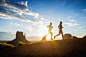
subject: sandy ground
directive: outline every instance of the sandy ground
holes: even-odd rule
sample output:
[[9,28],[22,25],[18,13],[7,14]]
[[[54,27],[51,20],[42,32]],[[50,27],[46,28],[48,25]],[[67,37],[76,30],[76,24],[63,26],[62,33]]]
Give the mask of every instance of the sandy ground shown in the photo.
[[78,57],[76,56],[81,57],[86,57],[86,39],[68,39],[64,41],[62,40],[58,40],[50,41],[42,42],[31,44],[29,44],[17,47],[5,49],[0,51],[0,57]]

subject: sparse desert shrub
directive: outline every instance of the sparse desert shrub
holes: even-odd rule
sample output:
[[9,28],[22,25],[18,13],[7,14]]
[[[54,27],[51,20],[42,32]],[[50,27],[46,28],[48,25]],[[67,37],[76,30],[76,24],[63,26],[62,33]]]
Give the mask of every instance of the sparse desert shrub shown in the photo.
[[70,38],[73,39],[73,36]]
[[0,48],[2,45],[2,43],[0,43]]
[[7,48],[14,47],[14,45],[5,43],[0,43],[0,50],[3,49]]
[[26,44],[21,41],[19,41],[18,43],[18,47],[19,46],[23,45]]
[[62,39],[65,40],[67,39]]

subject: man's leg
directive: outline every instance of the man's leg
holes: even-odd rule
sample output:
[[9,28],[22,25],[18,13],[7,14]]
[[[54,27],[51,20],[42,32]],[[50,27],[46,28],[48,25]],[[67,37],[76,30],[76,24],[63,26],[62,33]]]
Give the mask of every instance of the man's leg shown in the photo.
[[51,31],[50,35],[51,33],[51,40],[54,40],[52,38],[53,34]]
[[55,36],[54,37],[55,40],[55,37],[60,35],[60,33],[58,34]]

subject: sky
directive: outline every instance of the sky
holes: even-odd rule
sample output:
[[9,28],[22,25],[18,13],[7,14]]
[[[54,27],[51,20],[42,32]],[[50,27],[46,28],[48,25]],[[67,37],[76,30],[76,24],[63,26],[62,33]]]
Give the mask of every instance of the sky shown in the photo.
[[[51,21],[53,26],[52,33],[53,31],[53,36],[54,36],[59,33],[58,24],[59,26],[60,21],[62,21],[62,26],[64,27],[63,30],[63,34],[71,34],[73,36],[77,36],[79,38],[84,37],[82,36],[86,35],[86,0],[0,0],[0,40],[11,40],[15,39],[16,35],[17,30],[18,31],[23,31],[21,32],[25,33],[26,39],[29,41],[37,41],[42,39],[42,37],[48,33],[48,29],[47,27]],[[62,39],[62,38],[61,34],[60,36],[57,36],[55,40]],[[50,40],[50,33],[47,37],[47,40]]]

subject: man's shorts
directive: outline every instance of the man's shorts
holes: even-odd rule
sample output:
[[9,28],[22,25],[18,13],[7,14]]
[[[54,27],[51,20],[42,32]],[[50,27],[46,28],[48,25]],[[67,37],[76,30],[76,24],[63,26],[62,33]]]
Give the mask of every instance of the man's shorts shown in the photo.
[[59,34],[62,34],[63,33],[61,28],[60,30],[59,28]]
[[54,34],[50,31],[52,30],[48,30],[51,35],[52,35]]

